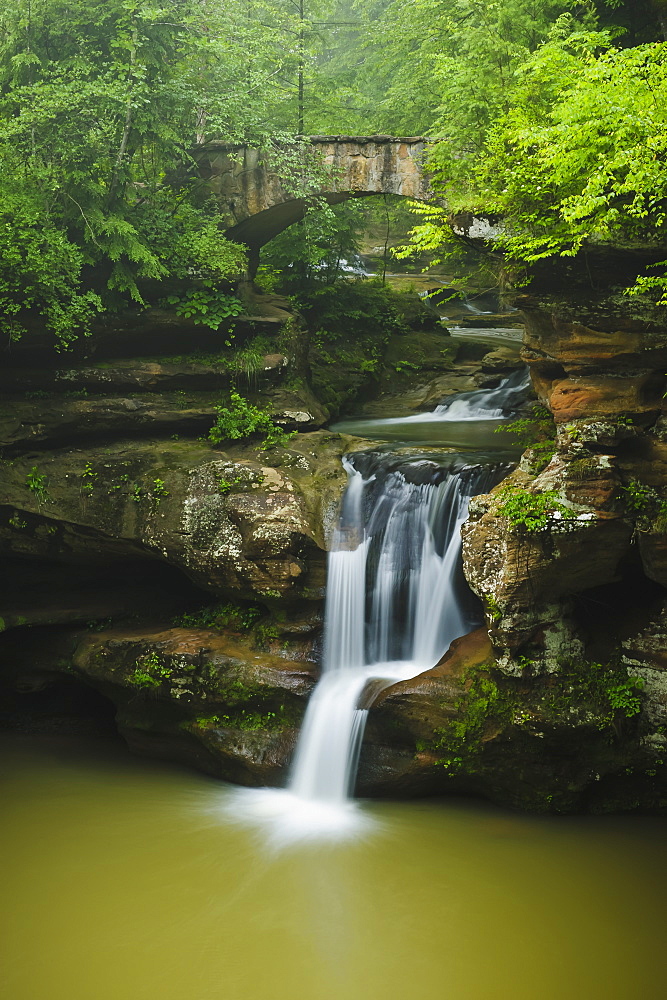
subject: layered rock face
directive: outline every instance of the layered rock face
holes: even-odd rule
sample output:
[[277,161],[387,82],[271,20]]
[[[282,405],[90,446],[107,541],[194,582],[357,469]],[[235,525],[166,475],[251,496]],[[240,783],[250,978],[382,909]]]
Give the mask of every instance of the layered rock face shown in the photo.
[[[0,376],[0,554],[0,721],[27,727],[41,704],[72,705],[91,688],[107,700],[122,736],[139,751],[192,762],[219,777],[250,784],[282,783],[319,658],[328,530],[335,518],[346,478],[341,459],[351,442],[321,429],[329,413],[310,388],[302,347],[309,339],[282,304],[261,297],[231,332],[213,334],[155,310],[127,328],[100,331],[71,355],[49,354],[39,338],[16,345],[5,355]],[[295,435],[282,446],[263,449],[261,433],[213,445],[206,435],[234,388],[255,405],[270,409],[274,422]],[[420,356],[432,353],[424,384],[449,373],[472,381],[479,363],[458,371],[445,332],[418,335]],[[356,391],[366,391],[378,380],[371,373],[336,373]],[[63,726],[68,730],[73,717],[63,708]],[[389,352],[388,370],[400,383]],[[415,301],[421,324],[426,310]]]
[[[376,725],[392,724],[400,734],[394,743],[422,747],[404,766],[411,788],[476,790],[496,800],[539,809],[665,809],[667,805],[667,716],[666,629],[667,487],[665,393],[667,386],[667,331],[659,310],[643,311],[613,286],[623,278],[623,256],[590,262],[582,274],[574,264],[567,273],[538,277],[528,293],[515,298],[527,322],[523,353],[539,398],[552,414],[556,429],[552,448],[528,449],[516,471],[489,495],[473,499],[463,534],[464,572],[474,592],[483,600],[487,624],[481,635],[460,640],[437,670],[390,690],[376,710]],[[387,778],[369,759],[369,778],[381,785]],[[409,706],[424,706],[417,719]],[[625,260],[625,284],[633,268]]]
[[[345,481],[341,437],[319,430],[327,416],[288,351],[281,329],[290,316],[283,308],[261,309],[267,314],[243,319],[233,331],[216,334],[151,313],[139,328],[100,332],[71,355],[51,356],[38,341],[18,345],[5,357],[0,380],[0,434],[4,454],[0,470],[0,656],[5,722],[30,717],[31,698],[50,697],[64,704],[83,686],[95,689],[114,706],[118,729],[132,747],[193,762],[219,776],[249,783],[273,783],[288,757],[304,699],[312,686],[325,577],[325,530],[335,513]],[[261,434],[214,446],[206,435],[233,389],[271,412],[275,423],[296,435],[285,446],[263,450]]]

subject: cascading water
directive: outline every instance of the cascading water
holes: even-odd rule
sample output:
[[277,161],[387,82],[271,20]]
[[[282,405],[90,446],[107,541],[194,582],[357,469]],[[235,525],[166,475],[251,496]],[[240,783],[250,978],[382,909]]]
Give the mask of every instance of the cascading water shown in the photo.
[[497,421],[511,418],[528,398],[530,387],[528,368],[522,367],[503,379],[495,389],[482,389],[458,393],[446,400],[432,411],[404,417],[376,419],[353,418],[333,425],[332,430],[383,440],[422,441],[465,449],[476,448],[509,451],[516,446],[512,437],[495,431],[501,426]]
[[485,389],[460,393],[440,405],[429,415],[431,419],[447,421],[496,419],[509,416],[526,398],[530,383],[529,374],[527,368],[521,368],[502,381],[494,391]]
[[[350,803],[369,704],[382,689],[399,680],[410,678],[436,665],[453,640],[475,628],[482,621],[479,607],[464,579],[460,560],[461,530],[472,495],[487,492],[510,470],[508,464],[468,462],[460,455],[405,459],[382,452],[362,452],[345,460],[348,482],[329,557],[322,675],[310,699],[298,741],[287,790],[241,790],[233,801],[235,821],[258,820],[269,824],[269,839],[278,845],[311,836],[337,836],[350,829],[358,830],[361,819]],[[461,393],[430,414],[405,420],[427,419],[485,427],[511,414],[527,395],[528,373],[522,369],[503,381],[497,389]]]
[[325,646],[322,677],[310,700],[296,752],[290,784],[291,792],[303,799],[342,805],[352,789],[367,712],[358,704],[368,683],[372,680],[374,696],[386,685],[415,675],[435,665],[454,639],[464,634],[478,623],[460,567],[461,526],[466,517],[470,496],[490,489],[504,471],[496,467],[458,465],[447,471],[432,461],[418,461],[393,469],[382,457],[363,455],[356,459],[368,467],[363,471],[347,461],[349,481],[330,555],[325,618]]

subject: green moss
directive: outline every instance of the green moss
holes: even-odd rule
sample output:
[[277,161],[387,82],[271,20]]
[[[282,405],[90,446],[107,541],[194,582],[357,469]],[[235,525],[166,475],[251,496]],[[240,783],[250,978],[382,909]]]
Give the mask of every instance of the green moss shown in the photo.
[[[432,739],[418,743],[416,749],[438,754],[433,765],[443,768],[450,774],[473,774],[481,769],[481,756],[488,736],[504,729],[519,731],[538,719],[541,726],[577,728],[583,726],[618,734],[618,721],[634,718],[641,710],[643,681],[633,677],[621,666],[607,665],[581,660],[561,664],[557,672],[529,685],[524,680],[493,675],[490,667],[476,667],[469,670],[464,679],[466,690],[456,702],[456,717],[434,730]],[[524,667],[533,665],[524,658]]]
[[264,647],[269,645],[270,642],[277,639],[280,634],[280,630],[278,626],[270,621],[257,626],[255,630],[255,637],[257,644]]
[[[157,652],[153,651],[142,656],[137,659],[134,670],[129,674],[128,679],[133,686],[140,688],[157,688],[164,682],[172,679],[174,672],[173,667],[163,662]],[[186,669],[194,669],[194,666],[187,666]]]
[[551,677],[549,688],[542,698],[542,708],[557,721],[571,724],[582,717],[600,730],[608,728],[620,717],[631,718],[641,712],[643,681],[639,678],[631,676],[624,667],[581,660],[573,660],[561,664],[557,672]]
[[582,457],[574,460],[570,463],[567,470],[569,478],[576,480],[585,480],[598,472],[598,463],[594,457]]
[[271,689],[252,681],[242,680],[240,678],[222,679],[209,667],[208,676],[211,682],[211,689],[217,698],[230,707],[249,703],[253,701],[258,702],[265,702],[271,695]]
[[267,711],[263,713],[245,709],[227,714],[219,714],[203,717],[184,723],[184,728],[191,729],[206,730],[222,728],[232,728],[250,732],[265,731],[279,731],[283,729],[297,727],[301,720],[301,714],[291,706],[282,703],[275,711]]
[[466,691],[456,703],[457,716],[445,725],[434,730],[434,740],[418,743],[417,751],[428,750],[439,754],[434,766],[443,767],[450,775],[461,772],[472,773],[476,767],[476,759],[483,749],[483,739],[490,721],[505,722],[511,720],[514,699],[507,690],[502,690],[491,676],[487,667],[477,667],[469,670],[465,675]]

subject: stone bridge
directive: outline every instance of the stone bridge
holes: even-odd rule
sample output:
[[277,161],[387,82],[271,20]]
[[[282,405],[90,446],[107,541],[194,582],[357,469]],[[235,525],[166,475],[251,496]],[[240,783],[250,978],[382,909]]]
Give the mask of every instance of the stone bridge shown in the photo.
[[421,137],[400,138],[377,135],[363,137],[337,136],[313,136],[302,145],[264,150],[212,141],[198,148],[194,154],[202,177],[212,189],[227,227],[226,234],[229,238],[246,244],[253,253],[287,227],[303,218],[310,198],[322,198],[331,205],[350,199],[383,193],[399,195],[427,202],[432,198],[428,177],[423,169],[423,158],[427,140]]

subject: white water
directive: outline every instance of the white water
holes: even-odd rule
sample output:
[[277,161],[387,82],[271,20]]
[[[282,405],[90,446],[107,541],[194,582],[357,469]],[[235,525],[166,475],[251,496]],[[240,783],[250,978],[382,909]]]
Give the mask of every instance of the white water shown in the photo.
[[278,847],[310,838],[357,836],[369,823],[351,798],[369,706],[385,687],[435,666],[453,640],[478,625],[477,613],[463,577],[460,564],[461,530],[472,494],[488,491],[501,475],[499,467],[465,466],[446,471],[430,460],[407,461],[397,469],[395,458],[364,453],[356,459],[367,468],[360,470],[347,461],[348,484],[329,556],[322,675],[310,699],[300,733],[287,790],[240,789],[232,796],[230,818],[237,822],[260,822],[268,843]]
[[325,646],[322,677],[310,699],[296,751],[289,788],[297,798],[341,806],[352,793],[368,706],[384,687],[399,680],[412,677],[435,665],[453,641],[472,627],[468,596],[460,571],[461,526],[466,517],[470,496],[490,482],[489,473],[480,467],[442,474],[434,463],[422,462],[411,465],[421,482],[410,482],[401,470],[379,469],[367,478],[348,463],[348,487],[330,555],[325,618]]
[[494,419],[508,416],[525,398],[530,381],[528,369],[519,369],[507,378],[494,390],[483,389],[459,394],[440,405],[428,416],[432,419],[447,421],[480,420]]
[[[405,428],[407,439],[411,428],[418,432],[420,426],[440,424],[463,424],[469,427],[474,422],[479,424],[484,433],[483,422],[500,420],[511,417],[527,396],[531,378],[527,369],[522,367],[503,380],[496,389],[482,389],[459,393],[446,400],[432,411],[405,417],[373,419],[349,419],[333,425],[332,430],[360,435],[382,437],[382,431]],[[507,443],[500,440],[494,443],[492,427],[488,431],[488,446],[506,447]],[[461,442],[451,441],[456,446],[460,446]]]
[[[444,471],[438,463],[422,459],[399,465],[396,458],[363,453],[357,459],[360,469],[347,460],[348,484],[329,556],[322,675],[309,701],[297,745],[287,790],[240,790],[233,799],[233,817],[236,821],[259,820],[269,830],[269,840],[279,847],[309,837],[338,837],[359,832],[365,821],[351,800],[369,706],[385,687],[434,667],[454,640],[479,624],[460,566],[461,526],[466,519],[470,497],[489,490],[502,475],[498,466],[464,466]],[[526,393],[529,378],[523,369],[506,378],[497,389],[462,393],[430,414],[408,419],[415,420],[465,421],[496,420],[509,414]]]

